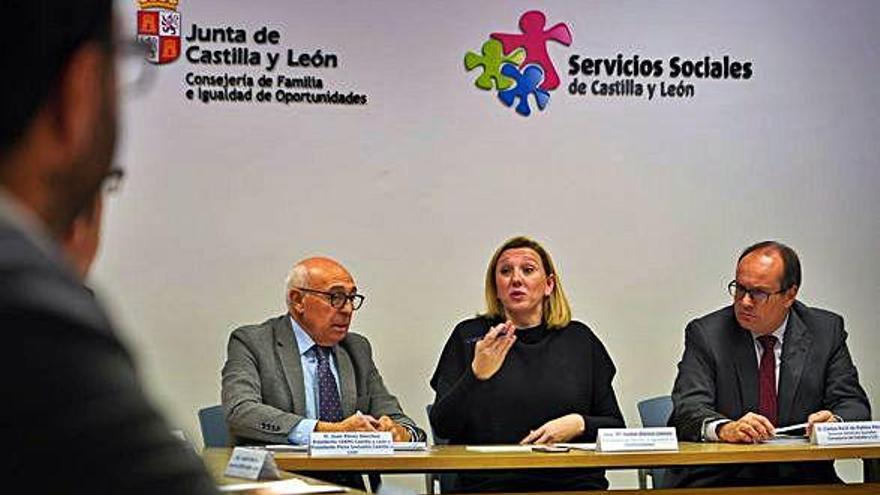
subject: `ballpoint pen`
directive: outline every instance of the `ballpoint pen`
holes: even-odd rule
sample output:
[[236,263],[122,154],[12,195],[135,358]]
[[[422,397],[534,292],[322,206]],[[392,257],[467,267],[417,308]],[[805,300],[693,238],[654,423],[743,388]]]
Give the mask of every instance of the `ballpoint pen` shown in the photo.
[[[468,338],[463,341],[468,344],[473,343],[479,342],[481,340],[487,335],[485,334],[483,335],[476,336]],[[503,337],[507,335],[508,333],[507,331],[503,331],[496,335],[496,338]]]

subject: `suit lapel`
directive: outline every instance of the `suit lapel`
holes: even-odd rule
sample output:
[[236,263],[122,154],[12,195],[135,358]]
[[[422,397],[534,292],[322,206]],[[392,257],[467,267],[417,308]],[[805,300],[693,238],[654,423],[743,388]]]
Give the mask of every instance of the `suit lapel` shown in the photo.
[[758,374],[756,353],[753,340],[750,332],[740,327],[738,323],[734,323],[734,331],[731,342],[737,375],[739,381],[742,407],[742,414],[758,411]]
[[343,417],[346,418],[355,413],[357,392],[356,388],[354,368],[348,353],[340,344],[333,347],[336,359],[338,375],[339,374],[341,403],[343,412]]
[[276,319],[272,324],[277,355],[282,365],[282,369],[293,399],[293,413],[300,415],[305,415],[305,396],[303,372],[299,349],[290,324],[288,314]]
[[798,388],[812,340],[804,322],[794,310],[794,305],[789,313],[789,317],[784,336],[780,367],[780,373],[777,390],[778,402],[778,414],[780,425],[788,424],[799,418],[792,418],[792,407]]

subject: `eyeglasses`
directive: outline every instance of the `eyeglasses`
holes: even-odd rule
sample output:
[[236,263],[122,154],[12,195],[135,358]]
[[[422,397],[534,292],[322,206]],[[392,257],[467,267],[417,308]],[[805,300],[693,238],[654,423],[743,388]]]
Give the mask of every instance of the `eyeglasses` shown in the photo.
[[133,96],[143,95],[151,87],[156,75],[155,67],[147,61],[147,56],[156,48],[151,46],[149,40],[136,38],[128,38],[115,41],[113,47],[119,88],[123,94]]
[[728,284],[728,292],[737,300],[742,299],[747,293],[756,304],[761,304],[765,302],[773,295],[785,292],[785,288],[774,292],[767,292],[763,290],[753,288],[751,289],[739,284],[735,279]]
[[329,292],[323,291],[300,287],[294,287],[295,289],[310,293],[318,294],[327,298],[331,306],[336,309],[343,309],[347,301],[350,302],[353,310],[358,310],[362,305],[365,299],[365,296],[358,294],[347,294],[343,292]]
[[118,167],[113,167],[105,176],[102,181],[101,188],[102,193],[107,195],[116,193],[121,187],[124,176],[124,170]]

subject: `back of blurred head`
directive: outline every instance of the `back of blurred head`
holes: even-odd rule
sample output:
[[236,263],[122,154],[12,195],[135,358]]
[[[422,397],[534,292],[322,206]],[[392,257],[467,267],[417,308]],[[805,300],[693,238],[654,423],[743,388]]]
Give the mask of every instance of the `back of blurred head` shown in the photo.
[[112,0],[79,0],[75,2],[61,2],[45,0],[0,0],[5,24],[0,33],[0,66],[5,68],[0,83],[0,188],[33,214],[58,240],[66,233],[75,217],[92,204],[104,177],[110,169],[116,139],[116,94],[113,58]]

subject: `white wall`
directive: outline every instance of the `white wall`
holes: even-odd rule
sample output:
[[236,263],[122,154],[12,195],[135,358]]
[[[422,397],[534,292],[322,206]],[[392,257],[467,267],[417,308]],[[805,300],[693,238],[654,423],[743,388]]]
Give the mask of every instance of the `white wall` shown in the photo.
[[[540,2],[550,23],[567,22],[575,37],[571,47],[552,46],[551,53],[563,82],[545,111],[524,119],[472,84],[477,72],[464,72],[464,52],[478,49],[491,31],[515,31],[519,14],[536,6],[525,2],[251,2],[182,0],[183,26],[237,26],[252,31],[265,24],[282,32],[281,48],[339,53],[338,70],[281,72],[321,75],[335,89],[368,93],[365,107],[203,104],[183,98],[185,73],[262,73],[261,69],[195,66],[183,60],[161,68],[149,94],[127,100],[119,161],[129,173],[121,196],[108,204],[103,249],[93,280],[134,348],[150,390],[172,421],[198,440],[197,408],[219,402],[219,376],[229,332],[239,325],[261,321],[283,311],[283,278],[295,260],[314,254],[332,255],[350,268],[367,299],[352,328],[371,338],[384,379],[413,417],[427,428],[423,406],[434,398],[427,382],[453,324],[481,310],[483,271],[494,248],[509,236],[525,233],[543,241],[556,259],[576,317],[592,327],[608,348],[619,370],[615,385],[628,424],[638,425],[637,400],[670,392],[687,321],[729,303],[725,290],[740,249],[757,240],[776,238],[798,249],[805,270],[801,300],[845,315],[853,356],[873,404],[880,403],[879,333],[880,215],[876,192],[880,183],[880,78],[876,2],[738,2]],[[568,55],[613,56],[619,53],[659,58],[731,55],[752,61],[755,75],[748,81],[693,81],[697,96],[682,101],[568,96]],[[614,476],[614,486],[633,486],[635,476]],[[857,466],[850,465],[846,477],[858,477]]]

